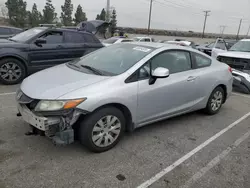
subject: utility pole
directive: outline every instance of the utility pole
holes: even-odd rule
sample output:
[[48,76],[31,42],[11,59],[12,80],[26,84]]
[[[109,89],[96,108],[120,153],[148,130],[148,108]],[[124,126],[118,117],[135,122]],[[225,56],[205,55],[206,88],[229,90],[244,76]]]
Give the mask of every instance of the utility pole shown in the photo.
[[246,39],[247,38],[250,30],[250,25],[249,27],[246,35]]
[[148,28],[148,36],[150,32],[151,16],[152,10],[152,6],[153,0],[150,0],[150,6],[149,15]]
[[238,30],[236,38],[237,41],[239,36],[242,20],[242,19],[240,19],[239,27]]
[[109,22],[110,20],[110,0],[107,0],[107,4],[106,7],[107,5],[106,10],[106,21]]
[[224,31],[227,26],[223,25],[221,25],[220,28],[221,35],[223,36],[224,32]]
[[205,12],[205,17],[203,29],[202,38],[204,38],[204,33],[205,31],[207,18],[209,15],[208,13],[212,11],[207,10],[202,12]]

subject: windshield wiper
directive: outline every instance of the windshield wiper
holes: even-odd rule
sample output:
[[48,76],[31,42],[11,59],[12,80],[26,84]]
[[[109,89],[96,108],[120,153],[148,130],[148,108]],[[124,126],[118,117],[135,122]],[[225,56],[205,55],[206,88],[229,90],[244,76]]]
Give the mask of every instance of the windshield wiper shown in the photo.
[[100,71],[99,70],[87,65],[81,65],[81,67],[85,68],[92,71],[94,73],[98,75],[105,75]]

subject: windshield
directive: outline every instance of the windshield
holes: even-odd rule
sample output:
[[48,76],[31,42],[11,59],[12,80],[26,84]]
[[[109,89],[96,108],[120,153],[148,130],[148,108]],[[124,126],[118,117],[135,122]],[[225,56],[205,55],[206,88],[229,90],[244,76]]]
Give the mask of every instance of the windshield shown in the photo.
[[110,76],[114,75],[118,75],[126,71],[134,65],[144,57],[153,51],[154,48],[146,47],[145,47],[138,45],[126,43],[118,43],[120,44],[110,45],[112,46],[102,48],[81,58],[76,61],[71,62],[67,65],[72,65],[75,67],[83,68],[87,66],[91,67],[105,74]]
[[250,41],[240,41],[238,42],[232,46],[229,50],[230,51],[235,51],[246,52],[250,52]]
[[115,43],[118,39],[119,38],[110,38],[106,40],[103,40],[103,43],[111,44]]
[[134,41],[140,41],[141,38],[134,38]]
[[215,44],[214,42],[212,43],[211,43],[205,47],[212,48],[213,48]]
[[33,28],[20,33],[11,38],[11,40],[16,41],[23,42],[27,41],[35,36],[39,33],[43,32],[43,31],[48,28],[45,27],[35,27],[37,28]]

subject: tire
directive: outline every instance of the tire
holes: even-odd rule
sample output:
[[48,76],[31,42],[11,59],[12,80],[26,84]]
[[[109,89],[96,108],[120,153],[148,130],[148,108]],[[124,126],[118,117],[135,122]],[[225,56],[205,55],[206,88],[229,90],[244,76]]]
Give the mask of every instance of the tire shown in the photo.
[[250,94],[250,90],[244,85],[243,85],[240,87],[240,91],[245,94]]
[[[221,108],[225,97],[225,93],[223,89],[224,88],[218,87],[214,89],[209,98],[205,109],[204,108],[205,113],[207,113],[209,115],[213,115],[218,113]],[[218,98],[217,103],[215,103],[215,98],[216,96],[221,96],[219,97]],[[216,107],[213,106],[216,105]]]
[[[80,123],[79,138],[81,143],[87,147],[90,151],[98,153],[107,151],[108,150],[114,147],[120,140],[123,135],[125,128],[125,118],[122,112],[118,109],[114,107],[106,107],[99,110],[88,116]],[[108,121],[108,116],[110,121],[115,120],[113,124],[112,125],[107,123]],[[108,144],[104,145],[106,140],[107,140]],[[115,140],[111,141],[111,137]]]
[[[20,60],[13,58],[5,58],[1,60],[0,61],[0,83],[7,85],[11,85],[20,83],[25,77],[26,75],[26,71],[25,66]],[[8,72],[9,71],[11,72]]]

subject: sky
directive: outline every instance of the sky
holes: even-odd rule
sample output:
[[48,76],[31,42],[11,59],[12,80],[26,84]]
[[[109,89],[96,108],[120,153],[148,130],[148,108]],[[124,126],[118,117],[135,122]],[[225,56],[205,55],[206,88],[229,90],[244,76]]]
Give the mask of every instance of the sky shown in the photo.
[[[177,0],[153,0],[152,13],[151,28],[157,29],[193,31],[202,31],[204,20],[204,10],[211,10],[207,19],[206,32],[219,33],[221,32],[221,25],[226,26],[224,33],[236,34],[238,29],[239,23],[241,18],[243,19],[240,34],[245,35],[247,32],[250,25],[250,0]],[[148,19],[150,0],[111,0],[111,6],[115,7],[117,14],[118,26],[125,26],[132,27],[147,28],[148,24]],[[95,19],[96,15],[100,13],[102,8],[106,8],[106,0],[72,0],[75,9],[80,3],[86,13],[89,20]],[[29,9],[31,9],[33,2],[37,3],[39,10],[42,10],[45,4],[45,0],[26,0]],[[64,2],[64,0],[52,0],[58,14],[60,15],[61,10],[61,6]]]

